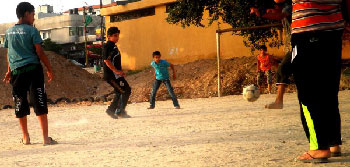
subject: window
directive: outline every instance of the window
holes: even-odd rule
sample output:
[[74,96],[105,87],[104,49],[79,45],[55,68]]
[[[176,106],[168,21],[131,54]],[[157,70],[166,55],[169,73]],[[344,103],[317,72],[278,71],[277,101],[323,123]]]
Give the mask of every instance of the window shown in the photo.
[[41,38],[46,39],[46,33],[43,33],[43,37]]
[[114,15],[113,14],[110,18],[110,22],[119,22],[127,20],[136,19],[143,17],[151,16],[155,15],[155,7],[153,7],[149,8],[143,9],[131,11],[126,13],[122,13]]
[[76,36],[77,34],[77,27],[69,27],[69,36]]
[[84,36],[84,28],[82,27],[77,27],[77,32],[78,34],[76,35],[80,36]]

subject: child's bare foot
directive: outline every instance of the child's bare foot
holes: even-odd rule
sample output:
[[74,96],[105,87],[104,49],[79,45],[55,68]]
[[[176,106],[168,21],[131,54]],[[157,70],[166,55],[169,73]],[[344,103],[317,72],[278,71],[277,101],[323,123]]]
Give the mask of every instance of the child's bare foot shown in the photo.
[[30,145],[31,144],[30,141],[30,137],[28,136],[26,137],[25,137],[21,139],[21,143],[24,145]]
[[283,109],[283,104],[279,103],[269,103],[271,104],[267,104],[266,103],[265,108],[270,109]]
[[340,157],[341,155],[341,148],[338,144],[337,146],[330,147],[331,157]]
[[43,144],[44,146],[57,144],[59,143],[50,137],[48,137],[44,142]]

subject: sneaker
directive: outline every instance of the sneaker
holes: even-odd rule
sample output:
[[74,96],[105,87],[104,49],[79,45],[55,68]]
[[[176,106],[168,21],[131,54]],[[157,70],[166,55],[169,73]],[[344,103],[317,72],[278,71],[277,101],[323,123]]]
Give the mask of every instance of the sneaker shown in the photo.
[[156,107],[153,106],[151,106],[146,109],[154,109]]
[[175,109],[180,109],[180,106],[175,106]]
[[107,116],[108,114],[111,118],[115,119],[119,119],[118,118],[114,113],[109,110],[106,110]]

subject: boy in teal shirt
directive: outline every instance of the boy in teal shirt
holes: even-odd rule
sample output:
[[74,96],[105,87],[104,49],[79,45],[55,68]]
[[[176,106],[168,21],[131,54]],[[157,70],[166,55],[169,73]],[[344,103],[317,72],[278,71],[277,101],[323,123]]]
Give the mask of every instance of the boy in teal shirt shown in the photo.
[[150,107],[147,109],[154,109],[155,107],[155,100],[156,94],[162,82],[163,83],[165,84],[170,95],[172,99],[174,107],[177,109],[180,109],[180,106],[177,99],[170,82],[169,77],[168,67],[170,67],[172,69],[173,73],[173,78],[175,81],[176,77],[174,66],[170,63],[169,63],[165,60],[160,59],[161,55],[162,54],[158,51],[154,51],[156,52],[153,52],[153,60],[154,60],[151,64],[151,65],[155,70],[155,80],[153,84],[153,87],[150,98]]
[[26,145],[30,144],[30,139],[27,127],[27,117],[30,113],[30,109],[27,97],[27,92],[29,91],[31,101],[33,104],[34,111],[36,114],[40,123],[43,135],[43,145],[55,144],[58,143],[48,136],[48,123],[47,116],[48,112],[47,103],[47,96],[45,91],[43,70],[40,62],[41,60],[46,67],[49,80],[50,83],[53,78],[53,75],[50,63],[41,46],[42,40],[39,31],[33,26],[35,13],[34,6],[27,2],[21,2],[16,9],[16,13],[19,20],[17,24],[6,31],[4,46],[7,50],[8,70],[3,81],[11,84],[13,88],[12,92],[15,105],[15,115],[19,120],[21,129],[23,134],[22,143]]

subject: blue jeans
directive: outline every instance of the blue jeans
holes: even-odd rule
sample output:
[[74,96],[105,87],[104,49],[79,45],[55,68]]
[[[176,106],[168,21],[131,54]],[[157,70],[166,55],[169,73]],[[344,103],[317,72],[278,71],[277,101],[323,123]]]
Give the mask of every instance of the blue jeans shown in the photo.
[[179,106],[178,101],[172,87],[169,79],[165,79],[167,80],[155,80],[153,84],[153,88],[150,96],[150,105],[151,107],[155,107],[155,100],[156,94],[162,82],[163,83],[165,84],[170,95],[172,99],[173,103],[173,104],[175,107]]

